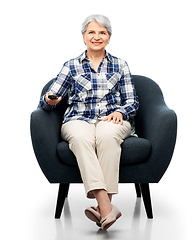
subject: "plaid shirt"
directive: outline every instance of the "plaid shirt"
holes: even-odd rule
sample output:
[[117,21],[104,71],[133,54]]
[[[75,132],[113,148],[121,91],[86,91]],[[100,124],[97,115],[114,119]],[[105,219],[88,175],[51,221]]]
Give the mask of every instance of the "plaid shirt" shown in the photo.
[[[66,62],[48,91],[51,91],[58,96],[62,96],[62,98],[68,93],[68,107],[64,115],[63,123],[72,120],[83,120],[91,123],[95,123],[97,119],[101,120],[106,116],[115,111],[122,112],[124,120],[128,120],[133,124],[133,117],[135,116],[139,106],[138,100],[129,68],[126,62],[118,58],[113,56],[106,52],[106,56],[102,59],[97,72],[93,69],[92,63],[87,56],[86,52],[83,52],[79,57]],[[43,96],[40,100],[39,106],[48,111],[52,110],[56,106],[51,106],[46,103]]]

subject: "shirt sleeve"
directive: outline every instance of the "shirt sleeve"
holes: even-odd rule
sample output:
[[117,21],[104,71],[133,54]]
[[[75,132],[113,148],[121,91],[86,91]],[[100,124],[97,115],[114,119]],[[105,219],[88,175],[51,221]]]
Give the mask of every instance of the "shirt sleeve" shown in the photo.
[[123,114],[123,118],[124,120],[128,120],[136,115],[137,111],[139,107],[138,96],[137,96],[132,77],[127,63],[125,62],[124,66],[122,70],[122,75],[120,81],[120,85],[121,103],[121,109],[120,107],[117,111],[121,112]]
[[[64,98],[68,91],[70,87],[71,83],[71,78],[68,63],[67,61],[63,66],[62,70],[60,72],[57,76],[53,83],[50,87],[47,92],[51,91],[56,95],[59,97],[62,96],[60,97]],[[45,95],[44,95],[40,98],[39,107],[43,108],[44,110],[51,111],[57,105],[52,106],[46,103],[45,98],[46,93]]]

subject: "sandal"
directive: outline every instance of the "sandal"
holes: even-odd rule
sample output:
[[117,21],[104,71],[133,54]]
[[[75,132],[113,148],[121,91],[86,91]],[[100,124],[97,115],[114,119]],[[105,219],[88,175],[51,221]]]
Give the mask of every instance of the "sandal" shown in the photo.
[[99,212],[97,212],[97,208],[93,206],[89,207],[85,210],[85,215],[92,221],[96,222],[97,226],[101,227],[101,222],[100,224],[101,217]]
[[106,217],[102,218],[100,222],[101,224],[102,230],[106,230],[114,223],[115,223],[118,218],[122,216],[121,212],[114,206],[112,204],[112,210]]

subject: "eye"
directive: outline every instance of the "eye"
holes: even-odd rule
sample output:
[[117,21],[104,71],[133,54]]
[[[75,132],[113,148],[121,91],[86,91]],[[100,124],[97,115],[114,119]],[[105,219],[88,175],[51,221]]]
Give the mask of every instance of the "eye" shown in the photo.
[[89,34],[94,34],[94,31],[90,31],[90,32],[87,33]]

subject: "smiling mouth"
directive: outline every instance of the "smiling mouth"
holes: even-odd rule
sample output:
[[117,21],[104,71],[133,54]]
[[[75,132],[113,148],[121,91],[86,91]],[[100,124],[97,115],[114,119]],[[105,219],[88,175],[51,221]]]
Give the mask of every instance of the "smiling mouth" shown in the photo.
[[100,42],[91,42],[95,45],[99,45],[103,43]]

